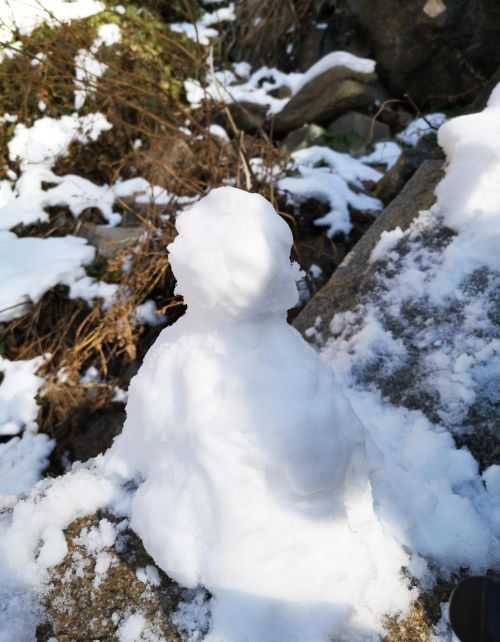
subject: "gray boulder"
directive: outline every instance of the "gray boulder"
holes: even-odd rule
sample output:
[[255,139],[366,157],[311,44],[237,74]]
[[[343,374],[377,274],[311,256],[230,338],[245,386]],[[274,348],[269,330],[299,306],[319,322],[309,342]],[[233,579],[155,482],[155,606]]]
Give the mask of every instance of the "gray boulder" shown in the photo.
[[144,233],[144,228],[138,226],[130,227],[111,227],[104,225],[97,225],[90,223],[84,223],[79,230],[79,235],[87,239],[90,244],[96,247],[99,255],[104,258],[110,258],[116,255],[120,250],[136,244]]
[[365,114],[353,111],[348,111],[333,121],[327,128],[328,132],[346,134],[353,133],[366,142],[375,142],[390,138],[390,130],[388,125]]
[[280,146],[280,155],[285,156],[291,154],[296,151],[315,145],[321,145],[325,144],[324,133],[325,135],[325,130],[321,127],[314,124],[309,124],[290,132],[283,141]]
[[452,104],[461,99],[470,101],[500,64],[500,3],[496,0],[423,0],[419,2],[402,2],[398,0],[348,0],[344,10],[351,13],[354,29],[364,35],[371,47],[371,54],[377,61],[377,68],[381,78],[393,94],[408,94],[425,109],[435,108]]
[[377,91],[374,85],[376,78],[376,74],[365,74],[356,72],[346,67],[338,66],[328,70],[314,78],[298,91],[274,118],[273,128],[277,135],[298,128],[307,123],[328,124],[337,116],[351,109],[362,109],[370,106],[374,103]]

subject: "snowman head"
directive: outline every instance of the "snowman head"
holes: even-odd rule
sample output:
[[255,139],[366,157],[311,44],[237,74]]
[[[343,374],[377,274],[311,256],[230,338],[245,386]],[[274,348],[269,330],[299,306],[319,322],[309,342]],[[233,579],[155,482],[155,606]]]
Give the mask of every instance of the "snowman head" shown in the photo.
[[176,293],[182,294],[191,312],[197,311],[230,320],[236,320],[271,312],[284,313],[298,301],[296,282],[300,274],[297,264],[291,264],[289,256],[293,239],[290,229],[266,199],[259,195],[231,187],[222,187],[213,190],[191,208],[178,216],[176,224],[178,235],[173,243],[169,245],[170,262],[177,280]]

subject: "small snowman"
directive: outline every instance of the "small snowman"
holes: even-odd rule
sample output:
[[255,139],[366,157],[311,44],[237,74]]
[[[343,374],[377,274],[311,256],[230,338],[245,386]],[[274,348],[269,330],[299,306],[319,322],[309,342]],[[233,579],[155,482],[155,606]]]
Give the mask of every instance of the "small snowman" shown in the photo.
[[217,188],[177,219],[178,236],[168,248],[179,294],[183,294],[188,312],[160,334],[130,386],[125,427],[108,454],[108,460],[139,482],[131,505],[132,525],[157,564],[184,587],[204,586],[212,593],[210,640],[233,642],[325,641],[349,616],[332,587],[331,551],[353,536],[348,514],[352,496],[367,496],[366,431],[339,387],[332,370],[286,321],[286,311],[297,303],[298,266],[290,262],[291,231],[264,197],[230,187]]

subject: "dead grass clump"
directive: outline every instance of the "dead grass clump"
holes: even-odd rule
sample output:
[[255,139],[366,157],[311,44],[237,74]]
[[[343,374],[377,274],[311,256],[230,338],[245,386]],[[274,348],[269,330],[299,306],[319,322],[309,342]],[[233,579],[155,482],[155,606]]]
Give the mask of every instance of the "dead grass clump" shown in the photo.
[[[276,150],[263,131],[249,137],[228,124],[229,142],[209,134],[209,126],[225,117],[227,107],[209,102],[192,111],[185,98],[184,79],[193,78],[204,79],[207,71],[205,48],[170,30],[161,17],[166,4],[153,2],[126,5],[125,15],[110,11],[54,28],[42,26],[22,40],[22,48],[15,56],[0,63],[1,110],[15,115],[28,126],[43,115],[56,118],[74,113],[75,59],[81,50],[89,50],[101,24],[118,23],[122,37],[121,43],[96,50],[94,56],[108,67],[100,79],[87,79],[88,96],[79,114],[102,112],[113,127],[87,146],[74,142],[67,155],[56,160],[53,170],[57,175],[76,174],[99,184],[113,184],[118,178],[141,176],[174,194],[196,196],[231,179],[234,185],[262,192],[276,204],[272,183],[253,175],[248,158],[261,156],[267,168],[276,161]],[[114,205],[124,215],[124,223],[143,227],[145,234],[137,248],[123,250],[110,260],[99,257],[86,271],[95,278],[118,284],[117,301],[106,310],[100,304],[69,300],[64,285],[51,289],[26,315],[0,327],[0,343],[9,359],[25,359],[48,353],[52,355],[41,372],[47,380],[40,394],[41,411],[39,419],[40,429],[64,442],[66,432],[82,432],[85,418],[102,412],[110,403],[115,385],[126,387],[136,359],[142,357],[158,332],[144,327],[136,318],[135,308],[151,297],[170,324],[183,312],[182,301],[173,295],[174,283],[165,249],[175,234],[174,226],[159,215],[167,212],[174,215],[175,206],[149,207],[124,199]],[[104,222],[98,210],[88,208],[75,220],[65,207],[50,208],[48,222],[15,230],[17,234],[44,237],[78,233],[83,222]],[[172,5],[175,15],[167,19],[197,19],[200,5],[194,0],[179,0]],[[3,172],[18,168],[15,162],[7,161],[7,144],[17,124],[9,123],[0,134],[0,161]],[[82,374],[91,365],[98,369],[101,379],[90,385],[81,385]],[[41,100],[46,110],[38,108]]]
[[244,0],[237,3],[237,24],[238,32],[234,34],[229,51],[237,50],[238,57],[248,61],[257,66],[265,64],[272,67],[277,66],[288,71],[290,56],[284,54],[288,45],[299,42],[302,25],[305,17],[310,13],[316,13],[316,5],[319,3],[314,0],[292,0],[288,2],[277,2],[273,0]]

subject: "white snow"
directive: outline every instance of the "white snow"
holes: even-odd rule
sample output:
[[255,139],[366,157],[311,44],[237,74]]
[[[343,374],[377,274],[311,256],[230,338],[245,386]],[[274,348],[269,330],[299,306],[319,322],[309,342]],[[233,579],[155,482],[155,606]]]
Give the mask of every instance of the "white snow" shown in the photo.
[[23,171],[37,165],[50,169],[58,158],[67,154],[70,144],[75,141],[84,144],[90,141],[96,141],[102,132],[109,130],[112,126],[100,112],[81,116],[75,113],[69,116],[63,116],[58,119],[44,117],[36,120],[32,127],[28,127],[22,123],[16,125],[13,137],[8,143],[9,157],[12,161],[19,160]]
[[121,41],[121,32],[119,26],[114,23],[102,24],[98,29],[98,34],[89,51],[84,49],[80,49],[75,59],[75,108],[78,112],[84,104],[87,98],[95,94],[96,86],[98,80],[105,72],[108,67],[108,65],[98,60],[95,55],[99,50],[103,46],[109,47]]
[[446,115],[442,113],[437,112],[429,114],[424,117],[420,117],[411,122],[404,130],[397,135],[397,138],[402,142],[408,145],[415,147],[420,139],[425,135],[436,131],[447,119]]
[[375,72],[375,61],[367,58],[362,58],[345,51],[335,51],[326,55],[314,64],[304,73],[300,79],[294,86],[294,93],[298,93],[305,85],[318,76],[335,67],[345,67],[355,72],[363,74],[370,74]]
[[36,434],[27,430],[19,437],[15,437],[4,443],[0,443],[0,504],[4,495],[13,495],[28,491],[40,478],[42,472],[48,464],[48,458],[55,444],[46,434]]
[[[494,417],[494,404],[500,378],[500,347],[494,302],[499,280],[500,262],[497,249],[500,238],[500,200],[497,187],[500,177],[500,89],[496,88],[484,112],[457,118],[443,125],[437,137],[448,157],[447,173],[436,190],[437,201],[430,211],[422,212],[405,234],[398,228],[383,235],[371,258],[385,262],[385,268],[362,304],[350,312],[335,315],[331,325],[332,337],[323,348],[322,355],[328,363],[334,363],[351,401],[385,457],[384,468],[374,473],[371,480],[378,513],[387,527],[412,555],[411,572],[418,578],[429,579],[428,561],[444,575],[466,565],[473,574],[498,565],[500,557],[500,490],[498,466],[491,466],[480,477],[477,463],[466,449],[457,449],[449,431],[456,432],[486,429]],[[412,383],[408,386],[421,399],[434,395],[438,422],[402,405],[396,406],[382,397],[377,384],[392,377],[396,383],[401,369],[411,368]],[[471,424],[468,413],[472,407],[483,416],[482,426]],[[454,235],[442,237],[445,227],[454,231]],[[400,325],[395,337],[393,321]]]
[[100,112],[81,116],[74,114],[56,119],[45,117],[37,120],[30,129],[23,124],[18,124],[8,145],[10,160],[20,160],[22,174],[15,184],[5,180],[0,182],[0,230],[10,229],[20,224],[26,225],[39,221],[47,220],[46,207],[66,206],[76,218],[87,208],[97,208],[111,226],[121,222],[121,215],[113,211],[113,206],[117,199],[132,196],[139,202],[169,203],[172,197],[167,191],[139,177],[126,180],[119,179],[112,185],[98,185],[80,176],[69,174],[60,177],[52,172],[51,168],[58,158],[66,155],[72,142],[86,143],[97,140],[101,133],[110,129],[111,125]]
[[[385,532],[371,505],[365,447],[375,468],[380,465],[379,457],[340,389],[332,371],[285,321],[285,311],[297,301],[297,269],[290,264],[291,231],[264,198],[232,188],[219,188],[178,218],[178,236],[169,248],[171,264],[188,307],[187,315],[160,335],[130,387],[125,427],[106,457],[109,471],[120,471],[125,477],[136,476],[140,484],[131,503],[131,524],[158,565],[181,584],[192,589],[201,583],[214,595],[209,640],[253,641],[292,640],[323,641],[349,624],[355,629],[368,625],[378,630],[383,612],[407,606],[410,593],[400,590],[400,569],[409,558]],[[393,600],[382,600],[379,581]]]
[[229,137],[225,129],[219,125],[215,124],[211,124],[209,128],[209,132],[214,136],[223,139],[221,140],[229,141]]
[[[105,9],[104,3],[94,0],[51,0],[45,3],[38,0],[0,0],[0,44],[12,46],[15,33],[19,32],[22,36],[30,35],[36,28],[45,23],[52,27],[71,21],[85,18],[101,12]],[[9,53],[8,48],[0,54],[0,59]]]
[[15,494],[29,490],[39,478],[40,474],[47,464],[48,457],[55,443],[45,435],[36,433],[38,427],[36,422],[39,409],[36,396],[44,380],[36,374],[47,358],[43,356],[28,360],[11,361],[0,356],[0,372],[2,379],[0,383],[0,437],[20,435],[0,444],[0,508],[2,503],[2,495]]
[[0,321],[5,322],[23,315],[26,311],[26,305],[38,302],[45,292],[59,283],[69,286],[69,295],[73,298],[83,298],[89,300],[99,296],[110,301],[117,290],[116,285],[95,281],[87,277],[82,266],[93,261],[95,254],[95,249],[87,244],[85,239],[70,236],[46,239],[30,237],[18,238],[15,234],[8,232],[0,232],[0,279],[3,284],[0,294]]
[[0,371],[2,378],[0,385],[0,435],[16,435],[23,429],[36,430],[36,420],[38,413],[38,406],[35,399],[37,393],[43,383],[43,378],[36,375],[36,373],[47,359],[43,356],[28,360],[11,361],[0,356]]
[[359,158],[360,162],[368,164],[378,164],[385,165],[387,170],[389,170],[394,166],[401,155],[401,149],[399,145],[393,141],[382,141],[376,143],[372,152]]
[[312,146],[292,153],[292,169],[299,171],[299,176],[289,176],[276,180],[279,189],[288,193],[293,200],[304,198],[316,198],[327,203],[331,209],[324,216],[315,220],[316,225],[327,227],[329,238],[340,232],[348,234],[352,227],[349,211],[349,207],[364,211],[377,211],[382,209],[382,203],[377,199],[363,192],[363,181],[377,182],[382,177],[381,173],[347,154],[343,154],[323,146]]
[[234,3],[230,3],[227,7],[220,8],[212,12],[207,12],[203,14],[200,20],[193,24],[189,22],[173,23],[169,25],[172,31],[179,33],[183,33],[192,40],[202,45],[209,45],[211,39],[218,36],[219,32],[212,26],[222,22],[226,22],[235,20]]
[[186,80],[184,84],[188,101],[193,108],[199,107],[204,99],[209,99],[228,103],[235,102],[246,102],[269,106],[269,113],[275,113],[281,110],[289,99],[285,98],[280,99],[271,96],[269,92],[283,86],[292,90],[296,82],[303,76],[300,72],[287,74],[274,68],[270,68],[266,66],[260,68],[249,76],[245,82],[241,82],[241,76],[247,77],[249,70],[248,64],[242,67],[242,63],[236,63],[234,67],[235,73],[227,69],[216,71],[214,76],[207,75],[206,81],[203,86],[198,80]]

